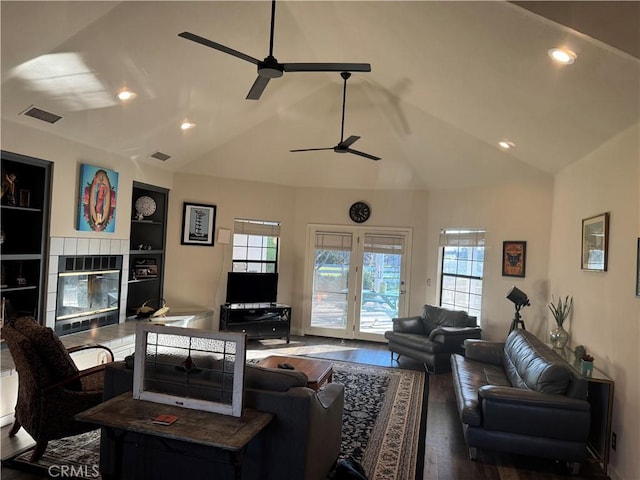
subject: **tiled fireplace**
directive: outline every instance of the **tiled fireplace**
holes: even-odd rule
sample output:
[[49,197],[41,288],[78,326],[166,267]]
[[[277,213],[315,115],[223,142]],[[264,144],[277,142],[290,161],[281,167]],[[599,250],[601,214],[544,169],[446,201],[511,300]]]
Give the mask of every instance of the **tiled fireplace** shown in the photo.
[[52,237],[50,241],[47,296],[46,305],[46,324],[61,335],[92,329],[106,325],[124,322],[128,277],[122,273],[127,272],[129,263],[129,239],[61,237]]

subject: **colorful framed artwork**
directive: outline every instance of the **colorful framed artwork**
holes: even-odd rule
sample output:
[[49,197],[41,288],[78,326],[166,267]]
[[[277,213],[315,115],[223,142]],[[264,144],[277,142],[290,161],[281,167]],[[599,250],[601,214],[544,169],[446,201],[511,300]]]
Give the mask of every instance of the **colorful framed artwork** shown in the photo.
[[607,271],[608,247],[609,223],[609,213],[607,212],[582,220],[582,247],[581,252],[582,264],[581,269],[589,271],[598,271],[602,272]]
[[214,246],[214,235],[216,215],[216,205],[197,204],[184,202],[183,207],[183,215],[181,244],[186,245]]
[[502,276],[525,277],[526,267],[526,241],[503,241],[503,247]]
[[112,170],[86,164],[82,164],[80,168],[80,182],[77,221],[76,229],[80,231],[92,231],[113,233],[115,229],[115,221],[117,201],[118,173]]

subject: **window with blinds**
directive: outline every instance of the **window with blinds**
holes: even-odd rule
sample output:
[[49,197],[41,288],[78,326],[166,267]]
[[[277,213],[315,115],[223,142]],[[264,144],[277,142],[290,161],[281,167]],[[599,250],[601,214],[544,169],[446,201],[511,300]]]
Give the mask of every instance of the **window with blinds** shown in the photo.
[[243,219],[234,219],[232,272],[265,273],[277,273],[277,268],[279,248],[280,222]]
[[442,250],[440,306],[454,310],[463,310],[476,317],[480,320],[481,313],[484,258],[485,231],[480,229],[442,229],[440,236],[440,246]]

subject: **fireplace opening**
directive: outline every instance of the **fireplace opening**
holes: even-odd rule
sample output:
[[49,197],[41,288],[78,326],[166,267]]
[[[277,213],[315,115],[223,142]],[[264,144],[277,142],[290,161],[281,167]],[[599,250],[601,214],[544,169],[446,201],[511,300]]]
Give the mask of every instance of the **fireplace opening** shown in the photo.
[[112,324],[117,324],[119,320],[121,279],[122,271],[122,255],[99,255],[97,256],[64,256],[59,258],[59,267],[57,293],[55,330],[59,334],[68,334]]

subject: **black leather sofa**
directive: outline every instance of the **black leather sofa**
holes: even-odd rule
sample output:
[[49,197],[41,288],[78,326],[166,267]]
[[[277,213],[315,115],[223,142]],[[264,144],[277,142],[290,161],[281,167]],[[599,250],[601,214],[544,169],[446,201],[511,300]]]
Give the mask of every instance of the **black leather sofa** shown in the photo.
[[572,472],[577,474],[580,463],[587,459],[587,442],[590,426],[590,405],[587,401],[587,381],[559,355],[532,334],[521,329],[511,331],[505,343],[476,340],[465,340],[465,356],[457,354],[451,356],[453,386],[460,418],[471,458],[475,459],[479,448],[553,459],[567,462]]
[[477,319],[463,311],[455,311],[426,304],[423,308],[422,314],[418,316],[397,318],[392,319],[393,325],[392,330],[385,332],[385,337],[388,341],[388,346],[393,360],[395,352],[398,358],[403,355],[422,362],[430,373],[438,373],[450,370],[449,356],[453,353],[461,353],[465,339],[481,339],[481,328],[477,326]]

